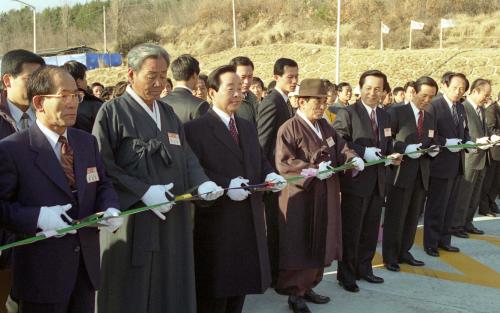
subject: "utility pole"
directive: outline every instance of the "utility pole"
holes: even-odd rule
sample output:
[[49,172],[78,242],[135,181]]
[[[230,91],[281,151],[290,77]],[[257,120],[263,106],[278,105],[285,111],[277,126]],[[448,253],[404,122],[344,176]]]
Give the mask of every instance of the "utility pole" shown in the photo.
[[12,1],[20,3],[27,6],[32,9],[33,13],[33,52],[36,53],[37,51],[37,45],[36,26],[36,8],[32,5],[20,0],[12,0]]
[[232,0],[233,25],[233,44],[234,48],[237,48],[237,44],[236,29],[236,15],[235,4],[235,0]]
[[341,0],[338,0],[337,9],[337,19],[336,48],[336,83],[337,85],[340,81],[340,27],[341,7]]
[[107,7],[103,6],[103,38],[104,48],[104,52],[107,52],[107,39],[106,22],[106,8]]

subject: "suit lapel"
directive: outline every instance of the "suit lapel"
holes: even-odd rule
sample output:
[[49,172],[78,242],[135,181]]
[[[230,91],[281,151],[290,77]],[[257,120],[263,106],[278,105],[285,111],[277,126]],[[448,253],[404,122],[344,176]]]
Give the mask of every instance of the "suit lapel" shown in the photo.
[[[229,131],[217,114],[211,109],[208,112],[211,123],[212,129],[216,138],[222,143],[228,147],[230,151],[234,153],[239,159],[243,159],[243,155],[242,151],[238,145],[236,144]],[[243,135],[239,134],[240,142],[242,139]]]
[[[357,112],[359,117],[361,121],[361,128],[363,128],[365,133],[370,134],[370,138],[373,146],[376,146],[376,138],[374,138],[373,133],[371,126],[371,120],[366,109],[364,108],[363,104],[359,101],[357,101],[353,106]],[[380,126],[379,128],[379,137],[380,135]],[[353,127],[355,127],[354,124]]]
[[[473,119],[468,119],[469,124],[474,123],[477,129],[481,131],[481,136],[484,136],[484,127],[483,123],[478,115],[476,111],[470,102],[466,100],[464,103],[464,108],[466,112],[467,116],[471,116],[472,118]],[[482,113],[484,117],[484,112],[482,112]]]
[[[417,133],[418,136],[418,129],[417,122],[415,119],[415,117],[413,109],[410,103],[409,105],[405,105],[406,118],[408,121],[412,130],[412,133]],[[424,112],[424,125],[425,123],[425,114]]]
[[[445,112],[446,118],[449,122],[450,121],[451,128],[455,134],[456,137],[458,137],[458,127],[455,127],[451,110],[447,102],[444,98],[444,96],[441,96],[440,102],[444,112]],[[459,124],[461,123],[460,118],[459,116]],[[459,114],[458,110],[458,106],[457,109],[457,114]]]
[[29,130],[30,144],[31,148],[37,155],[35,159],[35,165],[56,185],[63,191],[72,197],[72,193],[66,177],[62,168],[50,144],[35,122]]

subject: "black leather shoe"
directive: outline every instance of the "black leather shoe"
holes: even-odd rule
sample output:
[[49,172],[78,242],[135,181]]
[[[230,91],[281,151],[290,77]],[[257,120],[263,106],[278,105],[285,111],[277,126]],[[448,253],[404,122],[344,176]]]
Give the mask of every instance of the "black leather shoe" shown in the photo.
[[363,276],[360,277],[370,283],[372,283],[379,284],[384,282],[384,279],[380,277],[376,276],[372,274]]
[[289,308],[295,313],[311,313],[311,312],[307,306],[303,298],[298,296],[289,296],[288,301]]
[[385,264],[386,269],[390,271],[397,272],[401,271],[400,270],[400,268],[399,264],[393,263],[389,263]]
[[480,230],[475,227],[471,227],[473,228],[466,228],[465,230],[467,233],[479,235],[483,235],[484,233],[484,231]]
[[466,232],[462,231],[456,231],[452,232],[452,234],[453,236],[466,239],[467,238],[469,238],[469,236]]
[[425,248],[425,252],[429,255],[435,257],[439,257],[440,255],[438,250],[434,248]]
[[329,302],[330,302],[330,298],[326,296],[320,295],[316,293],[312,290],[312,289],[308,291],[303,295],[304,300],[317,304],[325,304]]
[[417,260],[413,258],[402,259],[402,263],[405,263],[412,266],[423,266],[426,264],[423,261]]
[[449,245],[439,245],[439,248],[446,251],[451,252],[460,252],[460,249],[457,247],[456,247]]
[[345,284],[341,281],[338,281],[340,286],[341,286],[347,291],[352,292],[354,293],[359,292],[359,288],[356,283],[350,284]]

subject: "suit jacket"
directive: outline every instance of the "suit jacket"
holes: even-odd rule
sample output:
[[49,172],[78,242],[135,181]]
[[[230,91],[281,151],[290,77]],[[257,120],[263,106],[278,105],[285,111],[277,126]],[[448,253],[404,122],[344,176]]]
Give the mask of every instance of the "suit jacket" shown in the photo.
[[[72,192],[62,168],[50,144],[37,125],[33,124],[29,129],[10,136],[0,142],[0,223],[8,229],[23,235],[32,236],[37,233],[37,222],[41,206],[63,205],[71,202],[72,208],[67,214],[74,219],[80,219],[110,207],[119,208],[117,197],[110,182],[106,176],[95,138],[85,132],[71,128],[67,130],[68,141],[74,152],[74,165],[77,193]],[[79,263],[82,257],[93,288],[98,289],[100,268],[99,255],[99,231],[95,228],[83,228],[75,235],[67,235],[61,238],[51,238],[35,243],[15,248],[12,257],[13,282],[12,295],[16,298],[24,301],[45,303],[58,302],[62,299],[69,298],[78,274]],[[96,169],[100,181],[88,183],[87,174],[90,168]]]
[[1,93],[0,91],[0,139],[4,138],[16,132],[17,130],[16,124],[14,120],[13,119],[8,106],[6,94],[3,90]]
[[[489,106],[485,110],[485,117],[487,129],[490,135],[496,134],[496,135],[500,136],[500,103],[495,102]],[[492,159],[496,161],[500,161],[500,146],[496,146],[488,150]]]
[[[16,124],[11,115],[7,102],[6,92],[2,90],[0,93],[0,140],[16,132],[17,130]],[[0,222],[0,245],[6,244],[15,241],[15,236],[10,232],[2,228]],[[7,250],[1,252],[0,257],[0,269],[5,268],[9,268],[10,265],[11,253],[13,251]]]
[[[466,114],[468,123],[469,132],[471,140],[475,142],[479,138],[490,136],[486,126],[485,117],[485,109],[482,107],[480,107],[481,113],[483,117],[483,122],[480,118],[471,103],[467,100],[463,103],[465,110]],[[480,170],[484,168],[489,162],[488,157],[488,150],[483,150],[478,148],[476,152],[472,153],[465,153],[465,165],[466,169]]]
[[210,105],[204,100],[194,96],[187,88],[177,87],[173,89],[172,93],[165,97],[160,100],[170,105],[173,109],[176,114],[180,119],[183,124],[189,121],[199,117],[207,112],[210,107]]
[[242,101],[240,107],[235,115],[241,118],[245,119],[249,121],[254,125],[256,125],[257,115],[257,109],[259,102],[256,96],[250,91],[248,91],[245,98]]
[[[432,114],[436,120],[436,140],[438,144],[444,146],[446,143],[446,139],[455,138],[461,139],[464,143],[470,140],[467,124],[467,118],[463,104],[457,103],[457,111],[459,119],[459,124],[457,128],[453,121],[452,113],[443,95],[441,95],[434,98],[432,102],[425,110]],[[464,150],[454,153],[443,147],[439,154],[432,160],[430,169],[431,171],[430,176],[445,179],[453,178],[460,174],[464,174]]]
[[103,102],[103,101],[96,97],[90,94],[87,91],[79,89],[84,92],[84,97],[83,102],[79,104],[77,114],[76,124],[72,127],[86,131],[87,133],[91,133],[94,122],[98,112]]
[[[387,110],[391,118],[391,127],[394,140],[394,151],[400,153],[404,153],[408,145],[421,143],[423,148],[427,148],[436,143],[434,139],[436,135],[436,127],[434,117],[428,112],[424,112],[423,123],[423,137],[419,138],[417,130],[417,124],[413,110],[411,105],[401,105],[403,106],[391,107]],[[430,158],[429,154],[424,154],[420,158],[415,159],[405,156],[400,166],[394,167],[390,170],[389,183],[400,188],[407,188],[413,186],[418,173],[420,170],[422,183],[425,189],[428,190]]]
[[[245,201],[233,201],[226,195],[216,200],[211,207],[196,206],[194,236],[195,257],[197,288],[209,293],[216,297],[224,297],[263,292],[270,284],[270,271],[262,197],[263,192],[252,193]],[[263,182],[266,176],[272,169],[262,152],[254,125],[247,121],[238,117],[235,118],[240,144],[236,144],[227,128],[214,111],[210,110],[204,116],[185,124],[186,137],[207,175],[211,180],[224,188],[228,187],[233,178],[240,176],[250,180],[249,184],[258,184]]]
[[271,93],[265,97],[259,106],[257,117],[257,130],[260,144],[269,162],[275,167],[275,150],[277,134],[278,130],[284,122],[293,116],[293,109],[283,98],[281,94],[274,88]]
[[[357,102],[338,111],[333,126],[338,133],[347,141],[349,148],[353,149],[360,157],[364,157],[365,147],[377,147],[381,149],[381,154],[385,156],[393,153],[390,118],[389,114],[384,110],[377,108],[376,113],[379,135],[378,145],[373,135],[370,118],[361,101]],[[342,193],[352,194],[357,196],[366,197],[374,193],[378,184],[378,192],[380,196],[385,196],[385,187],[386,167],[382,164],[368,167],[353,178],[350,172],[341,176],[340,184]]]

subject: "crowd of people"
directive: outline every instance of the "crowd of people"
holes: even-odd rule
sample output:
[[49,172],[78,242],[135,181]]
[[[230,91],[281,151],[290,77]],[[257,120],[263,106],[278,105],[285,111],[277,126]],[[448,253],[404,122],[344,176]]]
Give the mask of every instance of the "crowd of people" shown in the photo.
[[[42,57],[25,50],[11,50],[2,57],[1,71],[3,89],[0,106],[0,245],[43,233],[47,239],[1,252],[0,266],[13,274],[6,306],[9,313],[117,313],[237,313],[242,312],[246,295],[264,293],[269,287],[287,298],[291,312],[311,313],[307,303],[326,304],[331,297],[313,291],[321,281],[325,268],[338,261],[337,281],[348,292],[359,292],[358,279],[375,284],[385,283],[371,268],[381,230],[383,259],[386,270],[399,272],[401,262],[410,266],[426,266],[411,254],[419,219],[424,218],[424,251],[431,257],[439,257],[442,251],[460,252],[452,243],[452,236],[464,238],[485,233],[472,224],[475,213],[492,216],[499,212],[495,202],[499,190],[500,153],[500,107],[492,98],[492,83],[485,78],[475,78],[472,84],[463,73],[446,72],[439,83],[426,75],[391,90],[387,76],[379,69],[363,72],[355,86],[343,81],[337,85],[320,78],[299,79],[299,62],[283,57],[274,63],[272,82],[267,86],[255,75],[252,59],[239,55],[206,75],[200,73],[200,62],[187,53],[173,60],[164,48],[153,44],[141,44],[131,49],[127,56],[127,78],[110,89],[97,82],[88,85],[85,65],[73,60],[60,67],[46,65]],[[97,212],[102,217],[99,224],[64,233],[58,232]],[[121,213],[148,206],[149,211],[124,217]],[[187,194],[189,202],[174,197]],[[173,80],[166,77],[170,68]]]

